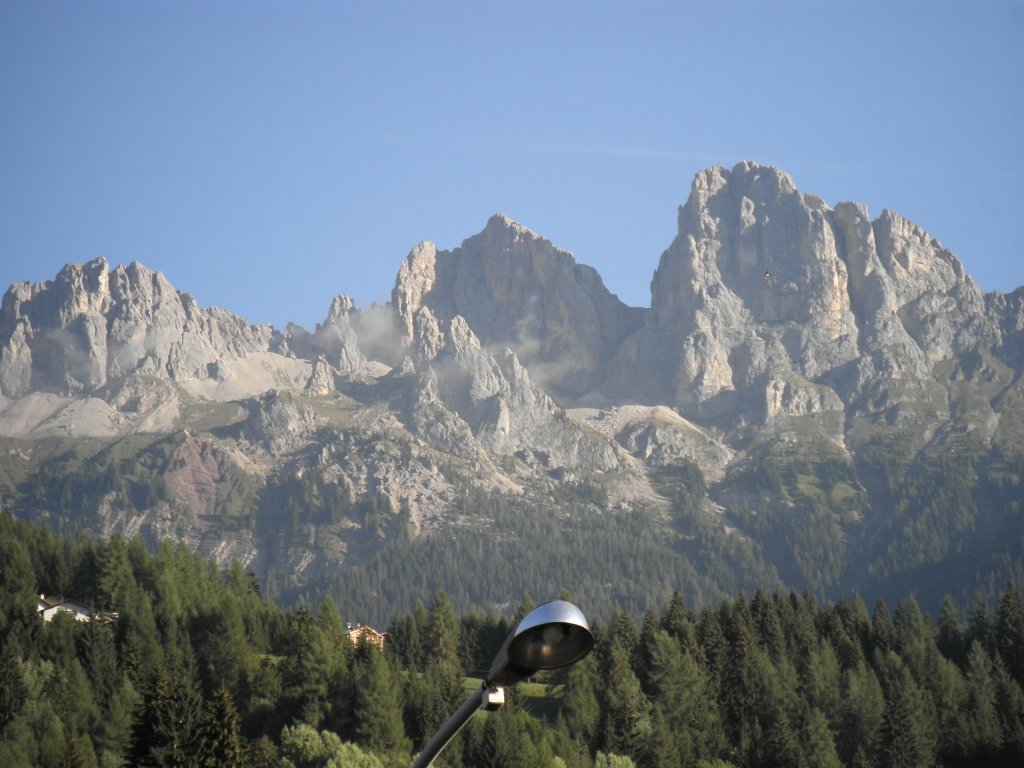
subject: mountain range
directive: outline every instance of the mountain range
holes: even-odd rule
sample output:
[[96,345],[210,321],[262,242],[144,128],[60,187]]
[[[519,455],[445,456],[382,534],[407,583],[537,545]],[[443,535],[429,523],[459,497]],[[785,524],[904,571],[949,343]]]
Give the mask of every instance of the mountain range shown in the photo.
[[942,596],[992,598],[1010,579],[1024,585],[1024,286],[1009,294],[981,292],[955,256],[920,227],[887,210],[873,220],[861,204],[825,205],[777,168],[747,162],[699,172],[678,215],[678,232],[652,276],[650,308],[627,306],[606,288],[598,272],[502,214],[450,252],[422,242],[401,262],[389,303],[361,309],[339,294],[316,329],[259,327],[218,308],[205,309],[140,263],[112,268],[104,259],[66,266],[51,281],[11,285],[0,308],[0,490],[5,508],[19,518],[47,521],[61,532],[144,537],[151,545],[180,541],[222,563],[237,559],[282,600],[331,596],[354,619],[382,621],[445,589],[458,606],[501,607],[565,590],[601,611],[616,603],[639,612],[680,590],[696,605],[742,591],[786,587],[826,597],[852,592],[935,605]]

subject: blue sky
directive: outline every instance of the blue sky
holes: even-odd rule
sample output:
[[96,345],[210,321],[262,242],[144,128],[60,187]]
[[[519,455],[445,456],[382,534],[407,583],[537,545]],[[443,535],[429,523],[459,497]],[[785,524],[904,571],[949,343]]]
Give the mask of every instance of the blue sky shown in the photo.
[[491,213],[504,212],[596,268],[609,288],[629,304],[648,306],[650,277],[676,230],[676,213],[700,169],[750,159],[789,171],[799,188],[835,204],[849,199],[866,204],[874,218],[886,207],[918,223],[953,251],[984,290],[1010,291],[1024,281],[1024,1],[981,0],[954,2],[576,2],[568,0],[489,2],[46,2],[0,0],[0,290],[15,281],[51,279],[63,264],[104,256],[113,264],[137,261],[163,272],[177,288],[255,322],[312,326],[322,319],[334,294],[349,293],[361,306],[387,299],[401,260],[422,239],[448,249],[482,229]]

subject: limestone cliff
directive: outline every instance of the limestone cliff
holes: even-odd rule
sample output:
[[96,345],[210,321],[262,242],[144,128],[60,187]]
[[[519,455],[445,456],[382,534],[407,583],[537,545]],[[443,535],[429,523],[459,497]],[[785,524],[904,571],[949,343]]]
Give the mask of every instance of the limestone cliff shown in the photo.
[[[652,283],[652,304],[644,328],[623,342],[611,367],[605,390],[623,399],[667,403],[698,415],[758,419],[759,413],[744,411],[743,404],[759,400],[750,390],[763,390],[764,382],[785,374],[790,392],[797,377],[820,393],[810,397],[773,398],[764,415],[833,409],[841,402],[863,406],[865,391],[886,381],[930,379],[934,365],[980,345],[999,346],[1003,341],[1002,322],[954,256],[920,228],[888,211],[872,222],[863,206],[843,202],[833,210],[817,197],[800,193],[789,176],[775,168],[744,161],[730,170],[715,167],[696,175],[688,202],[679,210],[678,235],[662,257]],[[647,373],[638,381],[637,369]]]
[[102,257],[84,265],[68,264],[52,281],[33,285],[19,282],[5,293],[0,314],[0,392],[15,399],[36,390],[71,395],[94,392],[133,373],[152,373],[177,381],[216,377],[217,366],[253,353],[269,350],[274,333],[269,326],[251,326],[239,317],[217,308],[201,309],[190,295],[176,291],[160,273],[151,271],[137,263],[110,270]]
[[624,338],[642,325],[643,310],[626,306],[607,290],[594,268],[576,263],[572,255],[506,217],[495,214],[482,231],[451,251],[439,251],[429,242],[416,247],[401,266],[391,298],[407,337],[413,338],[416,312],[425,306],[443,323],[460,315],[486,347],[510,347],[540,383],[577,396],[597,387],[603,379],[607,360]]

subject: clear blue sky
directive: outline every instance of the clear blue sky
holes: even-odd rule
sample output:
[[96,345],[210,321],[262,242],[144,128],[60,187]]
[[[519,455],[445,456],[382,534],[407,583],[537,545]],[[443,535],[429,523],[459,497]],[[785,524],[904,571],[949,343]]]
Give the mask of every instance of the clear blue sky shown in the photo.
[[597,268],[610,289],[632,305],[649,305],[649,282],[696,171],[749,158],[790,172],[799,188],[833,204],[851,199],[866,204],[874,217],[887,207],[918,223],[952,250],[983,289],[1009,291],[1024,283],[1024,2],[985,0],[954,2],[572,2],[568,0],[486,2],[39,2],[0,0],[0,291],[15,281],[52,279],[62,264],[104,256],[113,264],[137,261],[165,273],[175,287],[259,323],[316,325],[337,293],[348,293],[362,306],[388,297],[401,259],[422,239],[448,249],[482,229],[491,213],[505,213]]

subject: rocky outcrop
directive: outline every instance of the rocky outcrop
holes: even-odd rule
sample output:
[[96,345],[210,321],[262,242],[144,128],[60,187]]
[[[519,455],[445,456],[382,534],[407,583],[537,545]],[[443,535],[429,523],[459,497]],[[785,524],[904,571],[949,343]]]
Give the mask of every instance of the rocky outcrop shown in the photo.
[[417,246],[401,265],[391,299],[407,338],[414,338],[417,312],[425,306],[442,323],[461,315],[483,344],[489,347],[510,347],[540,383],[577,396],[600,385],[609,359],[623,339],[642,325],[643,310],[626,306],[607,290],[594,269],[577,263],[572,255],[504,216],[492,216],[484,230],[452,251],[439,251],[430,242]]
[[321,356],[313,366],[310,376],[302,392],[308,396],[322,396],[330,394],[336,390],[335,373],[335,369]]
[[357,335],[349,318],[355,308],[354,303],[349,297],[341,295],[334,298],[323,323],[318,326],[314,335],[314,344],[317,349],[334,367],[340,375],[351,377],[363,371],[367,362],[359,347]]
[[[546,468],[586,466],[600,471],[616,466],[617,458],[611,446],[589,438],[540,387],[533,384],[527,371],[513,351],[507,348],[493,354],[485,349],[464,318],[457,314],[443,329],[428,307],[421,307],[415,316],[413,345],[419,352],[417,366],[421,373],[421,382],[411,409],[417,430],[423,433],[432,430],[447,448],[466,452],[466,436],[471,435],[477,445],[499,455],[517,455],[529,463],[536,461]],[[425,425],[424,412],[430,412],[433,424]],[[438,424],[448,425],[439,431]]]
[[1010,294],[994,293],[986,295],[986,307],[990,315],[996,318],[999,324],[1000,340],[997,351],[1007,363],[1016,368],[1024,368],[1024,287],[1020,287]]
[[268,326],[251,326],[237,316],[217,308],[202,310],[190,295],[176,292],[163,276],[136,263],[110,271],[104,258],[82,265],[68,264],[52,282],[36,284],[18,283],[6,292],[0,312],[0,388],[6,396],[17,398],[36,390],[72,395],[93,392],[132,373],[152,373],[177,381],[208,378],[219,364],[270,348],[273,332]]
[[[885,381],[928,380],[935,365],[979,345],[998,345],[1005,332],[984,297],[953,255],[917,226],[886,210],[873,222],[863,206],[843,202],[833,210],[817,197],[800,193],[789,176],[775,168],[744,162],[729,170],[714,167],[696,175],[688,201],[679,211],[679,233],[661,259],[652,283],[652,305],[644,328],[625,340],[617,352],[605,388],[608,393],[627,400],[666,403],[709,418],[730,411],[732,418],[771,418],[780,413],[829,411],[844,405],[866,406],[865,392]],[[737,407],[760,402],[762,411],[737,413]],[[636,370],[646,371],[639,382]]]

